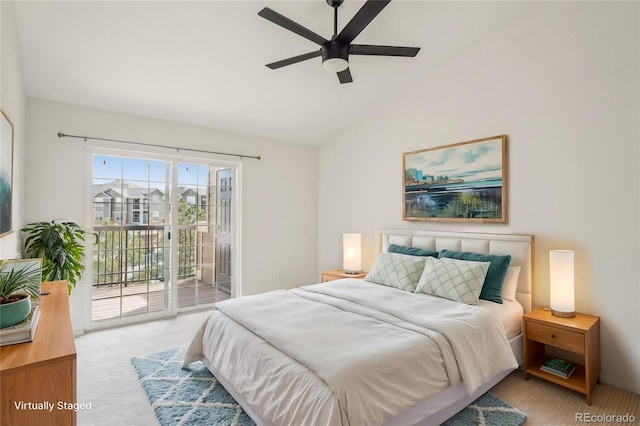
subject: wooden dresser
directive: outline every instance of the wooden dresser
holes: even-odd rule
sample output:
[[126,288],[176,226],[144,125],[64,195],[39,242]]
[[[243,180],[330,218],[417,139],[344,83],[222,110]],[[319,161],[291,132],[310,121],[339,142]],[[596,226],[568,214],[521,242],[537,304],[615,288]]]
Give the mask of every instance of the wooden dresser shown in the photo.
[[[33,342],[0,347],[0,425],[76,425],[76,411],[72,410],[76,401],[76,352],[72,327],[70,317],[69,300],[66,281],[42,283],[42,292],[50,291],[49,295],[42,296],[40,303],[41,315]],[[22,405],[22,409],[16,405]]]

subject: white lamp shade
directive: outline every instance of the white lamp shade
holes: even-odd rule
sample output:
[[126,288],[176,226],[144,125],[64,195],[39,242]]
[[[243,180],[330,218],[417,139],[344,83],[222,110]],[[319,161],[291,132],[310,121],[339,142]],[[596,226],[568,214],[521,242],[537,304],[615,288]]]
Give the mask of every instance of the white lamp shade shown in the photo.
[[570,250],[550,250],[550,306],[553,314],[560,316],[573,316],[575,312],[574,273],[574,251]]
[[361,269],[361,233],[345,233],[343,236],[343,269],[348,272],[359,272]]

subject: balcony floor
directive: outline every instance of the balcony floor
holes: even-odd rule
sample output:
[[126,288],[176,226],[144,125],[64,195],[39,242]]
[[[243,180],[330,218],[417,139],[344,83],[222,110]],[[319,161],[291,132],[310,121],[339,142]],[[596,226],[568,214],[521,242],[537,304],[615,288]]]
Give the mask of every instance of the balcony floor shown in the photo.
[[[161,281],[151,281],[147,283],[138,283],[127,286],[102,286],[93,288],[92,303],[92,321],[95,322],[151,313],[157,313],[165,310],[165,302],[169,304],[170,294],[165,299],[165,283]],[[218,289],[216,284],[207,283],[194,279],[187,279],[178,281],[177,302],[178,309],[208,305],[230,298],[229,294]]]

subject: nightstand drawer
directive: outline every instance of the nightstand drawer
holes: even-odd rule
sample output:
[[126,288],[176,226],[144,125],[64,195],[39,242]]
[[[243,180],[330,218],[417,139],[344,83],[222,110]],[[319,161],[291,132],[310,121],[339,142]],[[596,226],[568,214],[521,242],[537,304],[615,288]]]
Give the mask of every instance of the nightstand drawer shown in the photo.
[[526,321],[526,333],[527,339],[537,341],[545,344],[564,349],[581,354],[585,354],[584,341],[584,335],[581,333],[574,332],[529,321]]
[[326,274],[322,274],[322,281],[320,282],[324,283],[340,279],[340,277],[331,276]]

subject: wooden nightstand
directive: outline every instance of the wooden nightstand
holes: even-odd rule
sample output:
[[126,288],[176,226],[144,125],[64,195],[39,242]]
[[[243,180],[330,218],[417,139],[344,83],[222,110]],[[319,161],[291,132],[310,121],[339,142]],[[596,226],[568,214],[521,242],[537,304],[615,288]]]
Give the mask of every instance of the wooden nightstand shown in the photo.
[[[564,318],[553,316],[550,311],[538,309],[523,315],[523,330],[524,376],[527,380],[530,374],[585,394],[587,404],[591,406],[591,397],[593,389],[599,381],[601,364],[600,351],[600,317],[577,313],[574,318]],[[567,379],[542,371],[540,367],[546,359],[553,357],[545,354],[547,348],[558,348],[576,355],[579,360],[572,375]]]
[[339,279],[346,278],[350,278],[363,279],[367,274],[366,272],[362,272],[355,274],[347,274],[344,269],[333,270],[323,271],[321,275],[321,282],[323,283]]

